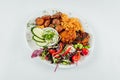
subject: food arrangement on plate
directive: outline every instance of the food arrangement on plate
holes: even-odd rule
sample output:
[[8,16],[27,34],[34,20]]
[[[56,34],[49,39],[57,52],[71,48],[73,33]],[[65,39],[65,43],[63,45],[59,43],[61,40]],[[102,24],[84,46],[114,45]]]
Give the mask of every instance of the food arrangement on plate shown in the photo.
[[89,44],[91,38],[89,33],[85,32],[84,28],[79,19],[79,18],[74,17],[70,17],[66,14],[61,12],[57,12],[51,15],[46,15],[40,16],[35,18],[34,23],[30,24],[29,23],[29,27],[31,25],[34,27],[31,27],[32,39],[34,43],[38,46],[39,46],[39,49],[34,50],[31,56],[32,58],[39,57],[43,60],[45,60],[51,62],[51,64],[71,65],[74,64],[75,64],[80,61],[82,57],[87,57],[85,56],[89,55],[90,43]]

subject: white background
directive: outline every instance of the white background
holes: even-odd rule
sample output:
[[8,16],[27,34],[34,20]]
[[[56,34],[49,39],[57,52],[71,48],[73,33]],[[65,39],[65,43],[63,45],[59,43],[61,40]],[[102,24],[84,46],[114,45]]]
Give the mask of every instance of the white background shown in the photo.
[[[120,80],[120,0],[0,0],[0,36],[1,34],[0,41],[0,80]],[[47,9],[50,8],[59,8],[79,13],[79,15],[83,16],[91,25],[92,23],[91,29],[93,30],[95,38],[95,47],[93,52],[93,56],[88,59],[85,63],[78,67],[70,69],[58,69],[56,73],[53,72],[54,68],[43,63],[38,63],[34,61],[30,58],[31,51],[27,45],[26,43],[25,36],[25,31],[26,23],[29,18],[29,17],[43,9]]]

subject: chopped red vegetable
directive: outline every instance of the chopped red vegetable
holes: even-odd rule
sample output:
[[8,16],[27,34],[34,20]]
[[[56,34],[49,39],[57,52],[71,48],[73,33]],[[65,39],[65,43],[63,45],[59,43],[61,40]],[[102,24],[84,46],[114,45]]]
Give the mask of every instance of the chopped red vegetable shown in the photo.
[[88,55],[89,50],[85,48],[82,49],[82,54],[84,55]]
[[52,49],[50,49],[49,52],[51,55],[55,55],[56,54],[56,50]]
[[48,60],[48,57],[46,55],[45,59]]
[[37,57],[38,56],[42,53],[43,49],[41,48],[38,50],[36,50],[32,53],[31,58]]
[[71,49],[71,47],[70,47],[61,55],[63,56],[67,55],[69,53]]
[[72,58],[72,60],[74,63],[79,61],[81,56],[80,53],[81,52],[77,52]]
[[56,50],[58,51],[54,53],[55,55],[61,53],[63,49],[64,44],[61,42],[59,45],[60,49],[59,47],[59,50]]

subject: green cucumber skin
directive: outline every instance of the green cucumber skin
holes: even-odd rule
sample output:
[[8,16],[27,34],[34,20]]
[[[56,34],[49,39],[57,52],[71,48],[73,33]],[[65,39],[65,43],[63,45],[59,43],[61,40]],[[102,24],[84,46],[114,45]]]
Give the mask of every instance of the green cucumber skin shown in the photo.
[[36,37],[44,41],[45,40],[41,38],[36,35],[33,30],[37,27],[33,27],[32,26],[31,31],[33,35],[32,38],[36,43],[38,46],[42,46],[40,47],[47,45],[45,44],[44,43],[44,42],[39,41],[34,38],[35,37]]
[[36,42],[37,45],[41,47],[48,45],[45,43]]
[[37,27],[32,27],[31,30],[32,34],[42,40],[43,40],[43,39],[39,37],[35,34],[33,30],[35,30],[33,29]]
[[33,37],[36,37],[40,39],[40,38],[36,36],[32,36],[32,39],[37,42],[41,42],[42,43],[46,41],[42,40],[44,41],[40,40],[42,41],[38,40],[37,40]]
[[33,29],[36,27],[32,27],[31,30],[32,34],[36,36],[33,31]]

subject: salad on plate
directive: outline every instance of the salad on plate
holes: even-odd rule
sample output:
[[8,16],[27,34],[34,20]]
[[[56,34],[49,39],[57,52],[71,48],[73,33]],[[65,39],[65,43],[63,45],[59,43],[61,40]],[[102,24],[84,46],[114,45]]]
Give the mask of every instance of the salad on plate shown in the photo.
[[57,12],[51,15],[43,15],[35,18],[33,21],[28,23],[28,27],[30,27],[31,39],[34,44],[38,47],[36,50],[34,50],[31,56],[31,58],[39,57],[43,60],[45,60],[51,63],[51,64],[64,65],[70,65],[77,64],[80,60],[81,62],[81,58],[86,57],[88,54],[89,56],[89,50],[91,46],[90,45],[90,34],[85,31],[83,26],[79,18],[75,17],[71,17],[67,14],[62,12]]

